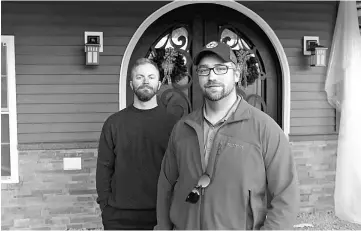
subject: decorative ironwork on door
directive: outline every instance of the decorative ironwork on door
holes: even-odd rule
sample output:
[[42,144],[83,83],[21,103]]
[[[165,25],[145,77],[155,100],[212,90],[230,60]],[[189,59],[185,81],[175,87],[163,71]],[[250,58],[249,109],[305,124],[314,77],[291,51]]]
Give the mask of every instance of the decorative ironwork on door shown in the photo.
[[192,110],[191,103],[189,99],[189,91],[193,80],[190,74],[192,66],[192,59],[190,55],[190,46],[191,36],[187,25],[180,25],[172,27],[168,30],[153,44],[148,52],[146,57],[152,59],[158,66],[160,70],[160,77],[163,85],[158,93],[159,102],[166,106],[168,111],[173,114],[180,117],[191,112]]

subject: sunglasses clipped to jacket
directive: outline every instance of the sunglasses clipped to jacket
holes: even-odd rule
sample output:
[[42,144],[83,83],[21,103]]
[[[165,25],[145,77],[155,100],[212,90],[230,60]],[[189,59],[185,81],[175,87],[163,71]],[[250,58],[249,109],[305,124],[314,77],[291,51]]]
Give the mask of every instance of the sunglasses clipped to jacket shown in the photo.
[[203,194],[203,190],[210,184],[210,178],[207,174],[203,174],[198,181],[197,185],[196,185],[188,195],[186,199],[186,202],[193,203],[191,204],[196,204],[199,200],[201,195]]

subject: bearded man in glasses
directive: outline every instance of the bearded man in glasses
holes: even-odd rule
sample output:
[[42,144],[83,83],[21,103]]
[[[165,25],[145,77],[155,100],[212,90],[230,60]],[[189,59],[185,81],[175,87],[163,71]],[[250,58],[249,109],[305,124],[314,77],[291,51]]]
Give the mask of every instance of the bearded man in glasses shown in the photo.
[[275,229],[292,229],[299,209],[299,190],[297,184],[297,175],[294,161],[287,138],[282,130],[271,117],[249,104],[240,96],[236,92],[236,85],[240,77],[236,56],[229,46],[223,43],[211,42],[195,57],[194,62],[197,67],[198,80],[205,99],[203,107],[184,117],[176,124],[170,138],[167,150],[162,163],[162,167],[158,183],[157,210],[157,225],[154,229],[212,229],[216,230]]
[[96,187],[98,195],[97,201],[101,207],[103,224],[105,230],[118,230],[131,229],[140,230],[144,229],[148,230],[153,228],[156,224],[156,211],[157,183],[162,159],[166,150],[169,137],[172,129],[177,119],[173,116],[166,113],[166,109],[157,103],[156,94],[161,85],[158,66],[149,59],[142,58],[136,61],[132,68],[130,86],[134,93],[134,102],[126,108],[110,116],[104,123],[99,142],[96,175]]

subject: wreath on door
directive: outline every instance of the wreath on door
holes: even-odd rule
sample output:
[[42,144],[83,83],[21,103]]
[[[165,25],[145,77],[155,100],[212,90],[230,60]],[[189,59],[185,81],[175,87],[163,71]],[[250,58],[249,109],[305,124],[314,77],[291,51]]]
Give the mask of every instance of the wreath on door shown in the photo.
[[241,71],[240,77],[240,81],[238,83],[237,93],[241,95],[248,102],[252,105],[255,106],[259,103],[264,112],[267,112],[267,109],[266,104],[262,97],[256,94],[252,94],[248,95],[241,89],[241,86],[247,88],[247,86],[251,85],[261,76],[261,72],[258,66],[258,62],[257,58],[254,57],[250,51],[240,49],[242,50],[236,50],[234,51],[237,58],[237,64]]
[[160,73],[160,79],[162,83],[161,88],[158,93],[158,99],[161,104],[166,107],[168,112],[180,118],[185,115],[191,112],[192,110],[191,104],[187,95],[182,91],[190,87],[192,83],[192,79],[188,72],[183,55],[180,52],[173,48],[162,48],[160,49],[155,49],[152,59],[157,65],[159,69]]
[[175,83],[177,83],[183,79],[188,73],[183,56],[181,53],[173,48],[163,48],[159,49],[155,49],[155,54],[153,54],[152,60],[156,63],[159,69],[160,73],[160,78],[163,84],[164,84],[167,80],[168,84]]
[[245,87],[249,85],[251,85],[260,77],[261,73],[259,67],[257,66],[258,62],[257,58],[253,57],[251,52],[250,51],[241,49],[242,50],[234,50],[234,52],[237,58],[237,64],[241,71],[240,80],[242,82],[238,83]]

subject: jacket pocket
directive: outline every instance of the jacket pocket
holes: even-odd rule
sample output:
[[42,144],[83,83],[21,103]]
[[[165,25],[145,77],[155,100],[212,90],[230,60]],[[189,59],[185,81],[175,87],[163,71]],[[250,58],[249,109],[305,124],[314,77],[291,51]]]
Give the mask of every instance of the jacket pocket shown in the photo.
[[253,230],[254,224],[254,212],[252,208],[251,198],[252,198],[251,190],[248,190],[247,206],[246,209],[246,230]]

